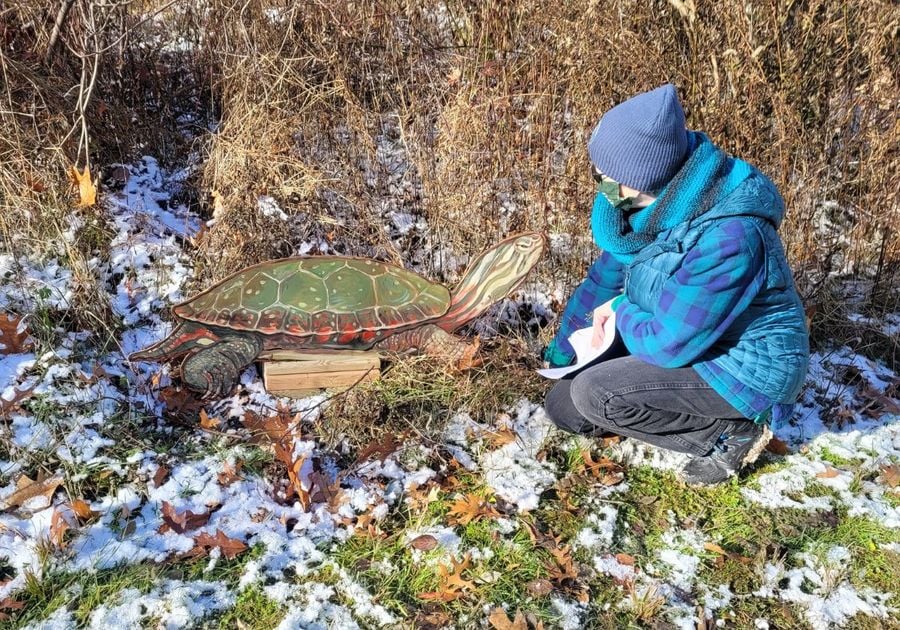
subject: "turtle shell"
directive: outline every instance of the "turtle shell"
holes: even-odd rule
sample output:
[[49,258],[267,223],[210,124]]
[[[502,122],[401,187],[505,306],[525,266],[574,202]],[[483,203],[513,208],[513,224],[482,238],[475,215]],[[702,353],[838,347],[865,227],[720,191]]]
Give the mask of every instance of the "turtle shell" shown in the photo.
[[179,317],[205,324],[272,335],[315,336],[315,343],[323,345],[353,345],[359,342],[367,344],[390,333],[439,317],[449,309],[450,295],[448,289],[401,267],[367,259],[327,256],[280,259],[251,266],[233,275],[195,297],[176,306],[174,312]]

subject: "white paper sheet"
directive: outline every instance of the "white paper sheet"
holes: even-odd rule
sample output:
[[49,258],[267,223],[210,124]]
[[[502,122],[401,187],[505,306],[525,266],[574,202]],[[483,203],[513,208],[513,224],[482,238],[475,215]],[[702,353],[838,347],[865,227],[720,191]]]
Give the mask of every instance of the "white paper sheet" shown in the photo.
[[583,328],[572,333],[568,339],[576,354],[576,363],[565,367],[541,369],[537,370],[540,375],[552,379],[560,379],[568,374],[576,371],[595,360],[608,350],[614,342],[616,334],[615,325],[615,313],[606,320],[603,327],[604,333],[602,342],[599,348],[593,348],[591,344],[593,333],[592,327]]

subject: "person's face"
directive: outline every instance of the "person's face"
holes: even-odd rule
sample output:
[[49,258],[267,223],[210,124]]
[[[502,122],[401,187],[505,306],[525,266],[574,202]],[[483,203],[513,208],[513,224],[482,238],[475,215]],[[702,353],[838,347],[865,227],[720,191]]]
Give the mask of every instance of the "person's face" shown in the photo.
[[622,199],[631,199],[629,207],[636,208],[646,207],[654,201],[656,197],[619,183],[605,175],[594,166],[592,164],[592,177],[601,187],[605,182],[607,185],[611,182],[617,185],[618,197]]

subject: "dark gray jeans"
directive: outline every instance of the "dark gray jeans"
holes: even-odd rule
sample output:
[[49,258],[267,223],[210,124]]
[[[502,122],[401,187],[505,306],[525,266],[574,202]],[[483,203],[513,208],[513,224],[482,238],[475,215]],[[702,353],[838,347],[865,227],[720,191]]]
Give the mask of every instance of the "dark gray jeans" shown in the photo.
[[546,411],[555,424],[566,431],[588,435],[597,435],[608,432],[637,439],[659,447],[695,455],[704,455],[709,452],[722,432],[725,419],[747,419],[717,393],[691,368],[663,368],[646,363],[632,356],[609,360],[586,369],[573,378],[559,381],[548,394],[545,404]]

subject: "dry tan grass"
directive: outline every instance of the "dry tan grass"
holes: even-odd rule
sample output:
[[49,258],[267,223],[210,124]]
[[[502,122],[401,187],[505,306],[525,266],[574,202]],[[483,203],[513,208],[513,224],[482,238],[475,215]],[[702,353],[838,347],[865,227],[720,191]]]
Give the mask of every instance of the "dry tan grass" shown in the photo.
[[[692,127],[704,130],[729,150],[755,163],[776,180],[790,208],[783,233],[806,296],[814,294],[825,271],[837,267],[851,272],[878,269],[880,282],[894,287],[900,247],[893,235],[900,217],[897,193],[898,83],[891,62],[897,46],[898,8],[886,2],[854,3],[834,2],[710,3],[696,10],[693,2],[575,2],[551,4],[522,0],[509,3],[316,3],[282,10],[282,22],[266,19],[258,2],[219,6],[213,61],[221,66],[223,132],[216,137],[207,167],[212,185],[225,189],[231,214],[252,215],[253,195],[265,190],[299,213],[318,207],[323,196],[347,200],[348,214],[336,220],[360,243],[385,251],[382,235],[366,228],[378,190],[366,185],[360,162],[370,161],[386,115],[398,116],[404,145],[424,194],[410,206],[428,219],[433,241],[470,254],[514,230],[532,228],[585,234],[591,193],[584,145],[588,133],[603,110],[633,93],[671,80],[679,85]],[[846,212],[824,235],[813,230],[826,200],[836,201]],[[261,163],[247,147],[238,150],[252,165],[214,148],[247,144],[266,156],[287,156]],[[253,245],[278,250],[280,233]]]
[[[584,144],[601,112],[634,93],[671,80],[679,87],[691,127],[703,130],[730,151],[758,165],[776,181],[790,209],[783,233],[804,297],[815,302],[827,291],[827,271],[874,275],[873,305],[896,309],[900,282],[899,121],[896,64],[900,8],[887,1],[852,3],[835,0],[697,3],[683,0],[542,3],[535,0],[491,3],[386,0],[378,3],[209,0],[205,8],[155,1],[106,3],[76,0],[62,27],[55,55],[44,60],[59,3],[30,1],[2,10],[4,103],[1,121],[4,238],[38,247],[70,213],[65,172],[67,164],[125,159],[139,137],[152,150],[179,154],[173,119],[186,100],[206,97],[220,124],[204,138],[203,172],[197,194],[217,220],[197,251],[200,284],[207,284],[249,263],[292,253],[304,240],[319,239],[334,251],[400,261],[398,248],[383,228],[386,202],[428,221],[429,230],[397,242],[437,279],[452,280],[459,267],[447,254],[470,255],[514,230],[537,229],[576,235],[573,253],[555,252],[541,269],[542,276],[578,280],[593,249],[587,229],[592,192]],[[83,88],[82,68],[102,49],[94,90],[81,115],[73,99]],[[202,45],[176,58],[166,51],[160,28]],[[293,219],[288,223],[260,214],[256,203],[260,194],[272,195]],[[399,166],[384,158],[385,144],[398,152]],[[8,219],[28,209],[27,221]]]

